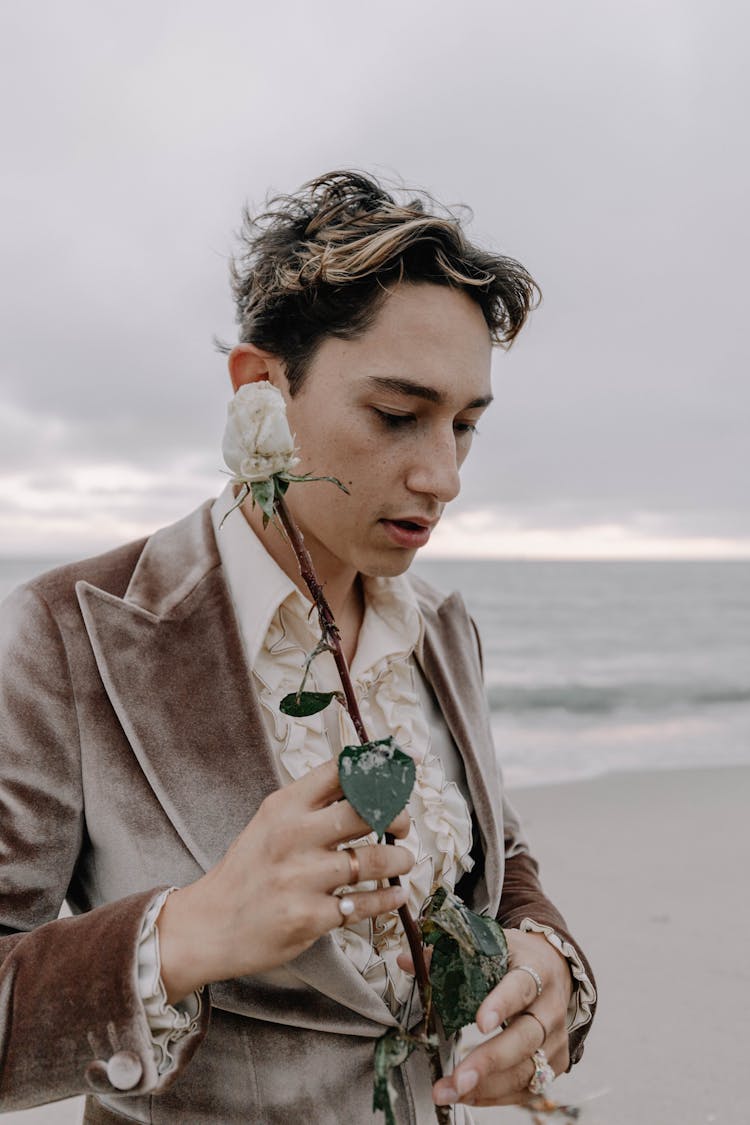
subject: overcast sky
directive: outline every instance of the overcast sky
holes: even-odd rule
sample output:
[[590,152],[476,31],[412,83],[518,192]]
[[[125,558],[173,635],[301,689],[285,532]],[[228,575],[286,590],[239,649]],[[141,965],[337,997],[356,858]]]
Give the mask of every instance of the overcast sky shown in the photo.
[[544,302],[510,353],[495,357],[495,402],[465,470],[463,491],[434,544],[442,552],[526,555],[750,555],[750,396],[747,322],[750,176],[746,5],[728,2],[560,0],[353,3],[349,0],[290,3],[41,1],[4,5],[0,18],[0,100],[2,157],[0,363],[0,553],[70,557],[117,544],[178,517],[223,485],[219,447],[230,383],[211,337],[236,338],[226,271],[243,202],[261,203],[269,189],[290,190],[330,167],[356,166],[425,187],[447,203],[471,203],[474,236],[524,261],[544,290]]

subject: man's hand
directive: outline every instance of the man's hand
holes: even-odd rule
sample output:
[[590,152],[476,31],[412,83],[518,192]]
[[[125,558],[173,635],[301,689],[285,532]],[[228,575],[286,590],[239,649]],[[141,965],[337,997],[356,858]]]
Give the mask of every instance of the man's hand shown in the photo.
[[[567,1011],[572,989],[572,978],[567,961],[542,935],[507,929],[505,933],[509,949],[509,969],[504,978],[486,998],[478,1010],[476,1023],[482,1033],[490,1033],[507,1020],[509,1024],[502,1032],[473,1049],[451,1075],[435,1084],[432,1097],[437,1104],[452,1104],[458,1101],[477,1106],[524,1104],[533,1098],[527,1088],[536,1068],[531,1055],[542,1046],[556,1075],[566,1071],[569,1061]],[[537,998],[537,988],[532,975],[519,969],[520,965],[528,965],[538,973],[542,982],[542,995]]]
[[[268,797],[219,863],[198,881],[169,895],[157,919],[163,980],[170,1003],[175,1003],[203,984],[267,970],[290,961],[343,921],[338,899],[330,892],[351,882],[350,856],[336,846],[370,833],[369,827],[341,795],[336,761],[330,761]],[[410,872],[415,859],[405,847],[378,844],[357,848],[358,882],[380,881]],[[351,895],[356,909],[347,919],[355,922],[397,909],[407,899],[406,887],[381,887]],[[388,829],[397,839],[409,834],[409,817],[404,809]]]

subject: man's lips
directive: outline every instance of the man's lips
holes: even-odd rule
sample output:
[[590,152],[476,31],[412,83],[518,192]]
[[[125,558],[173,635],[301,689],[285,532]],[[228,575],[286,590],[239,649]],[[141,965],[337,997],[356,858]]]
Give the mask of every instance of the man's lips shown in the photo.
[[389,537],[399,546],[410,548],[417,548],[425,545],[429,539],[431,531],[438,519],[430,520],[417,516],[410,516],[391,519],[385,518],[379,521]]

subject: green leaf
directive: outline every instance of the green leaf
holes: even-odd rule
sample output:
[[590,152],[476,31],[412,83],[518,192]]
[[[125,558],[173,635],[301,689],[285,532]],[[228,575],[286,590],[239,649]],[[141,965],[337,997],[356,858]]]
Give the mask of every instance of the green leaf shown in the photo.
[[469,953],[456,941],[446,934],[441,934],[434,946],[430,970],[433,1003],[440,1016],[447,1036],[451,1036],[463,1027],[474,1022],[479,1006],[492,989],[498,984],[505,974],[507,966],[507,958],[487,956],[479,952]]
[[415,1040],[405,1038],[399,1029],[389,1031],[377,1040],[375,1047],[374,1064],[375,1073],[373,1099],[373,1111],[380,1110],[384,1112],[386,1125],[397,1125],[394,1113],[394,1103],[398,1095],[391,1080],[392,1071],[405,1062],[415,1047]]
[[258,481],[253,481],[250,486],[254,502],[258,504],[267,520],[273,518],[274,511],[273,507],[275,492],[274,480],[270,479]]
[[350,494],[349,490],[338,478],[331,476],[316,476],[311,473],[300,475],[289,473],[279,474],[280,479],[289,482],[327,481],[334,484],[345,493]]
[[474,913],[455,895],[441,888],[429,900],[420,920],[424,941],[434,947],[430,971],[433,1001],[442,1021],[447,1035],[451,1035],[467,1024],[474,1022],[477,1010],[484,999],[506,973],[508,964],[507,942],[502,927],[494,919]]
[[304,717],[312,715],[324,710],[339,693],[335,691],[325,692],[301,692],[291,693],[283,697],[279,705],[280,712],[293,717]]
[[502,959],[504,967],[502,972],[506,972],[508,953],[507,943],[503,929],[497,921],[491,918],[475,914],[464,907],[479,952],[484,955]]
[[474,913],[462,901],[459,897],[440,888],[429,901],[423,913],[421,927],[425,942],[434,945],[441,933],[449,935],[469,954],[474,952],[507,959],[507,945],[502,927],[494,919]]
[[339,780],[345,796],[360,815],[379,837],[383,835],[385,829],[406,805],[415,781],[415,766],[411,757],[405,754],[390,736],[385,739],[366,743],[359,746],[345,746],[339,757]]
[[241,487],[234,503],[225,514],[220,522],[220,528],[222,527],[229,514],[240,507],[249,494],[250,490],[247,483],[243,483]]

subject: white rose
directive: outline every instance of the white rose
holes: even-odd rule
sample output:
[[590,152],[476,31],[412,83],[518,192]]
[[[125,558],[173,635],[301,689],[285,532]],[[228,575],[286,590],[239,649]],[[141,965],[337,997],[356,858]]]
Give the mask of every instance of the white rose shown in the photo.
[[285,401],[280,391],[266,380],[242,385],[228,405],[228,417],[222,445],[223,456],[236,480],[249,483],[266,480],[277,473],[292,470],[300,460],[295,456],[294,441],[287,422]]

